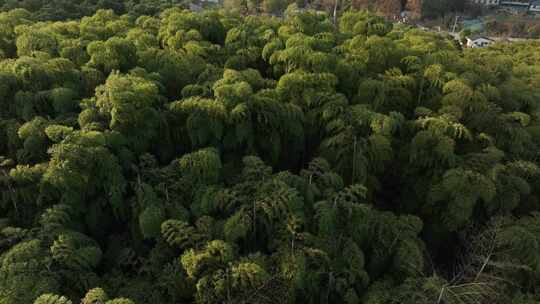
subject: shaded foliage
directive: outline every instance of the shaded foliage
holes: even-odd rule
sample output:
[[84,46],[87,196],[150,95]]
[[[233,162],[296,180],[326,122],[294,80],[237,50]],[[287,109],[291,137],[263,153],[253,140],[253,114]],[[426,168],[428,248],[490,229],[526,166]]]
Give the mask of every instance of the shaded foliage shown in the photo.
[[[535,303],[540,296],[539,166],[540,124],[540,43],[532,41],[463,51],[444,36],[390,23],[366,11],[345,13],[336,23],[324,12],[290,8],[283,18],[246,16],[218,10],[195,12],[183,10],[177,1],[69,2],[53,1],[46,5],[0,12],[0,304],[39,303],[127,304],[134,303],[378,303]],[[58,22],[32,20],[58,20],[63,13],[74,20]],[[92,4],[91,11],[78,11],[81,6]]]

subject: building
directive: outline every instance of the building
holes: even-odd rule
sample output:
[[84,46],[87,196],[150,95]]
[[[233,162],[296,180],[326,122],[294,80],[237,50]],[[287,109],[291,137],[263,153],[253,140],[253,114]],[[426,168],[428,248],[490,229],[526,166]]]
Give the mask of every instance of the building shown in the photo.
[[530,1],[528,0],[514,0],[510,1],[506,0],[500,0],[500,5],[501,9],[505,10],[511,13],[517,14],[522,13],[527,13],[529,10],[530,5]]
[[468,0],[473,3],[490,7],[497,7],[505,11],[515,13],[522,13],[529,12],[533,13],[540,14],[540,0],[480,0]]
[[501,1],[499,0],[471,0],[471,2],[482,5],[489,6],[499,6]]
[[472,48],[479,48],[488,46],[494,43],[495,41],[489,38],[482,36],[472,36],[470,37],[466,37],[467,42],[465,46]]
[[518,7],[528,7],[530,1],[528,0],[514,0],[510,1],[506,0],[501,0],[500,2],[499,0],[501,6]]
[[537,1],[532,1],[530,5],[529,11],[533,13],[540,14],[540,0],[535,0]]

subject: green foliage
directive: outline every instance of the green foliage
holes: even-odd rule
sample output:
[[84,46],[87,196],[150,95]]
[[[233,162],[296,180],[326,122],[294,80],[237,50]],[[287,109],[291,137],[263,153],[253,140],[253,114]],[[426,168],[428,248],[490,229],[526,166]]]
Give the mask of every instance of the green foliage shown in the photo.
[[204,275],[215,270],[217,268],[225,266],[234,259],[234,252],[232,246],[223,241],[217,239],[206,244],[202,250],[198,251],[191,249],[183,254],[181,258],[181,262],[189,277],[196,278]]
[[82,270],[95,269],[99,264],[102,257],[102,252],[99,246],[93,240],[86,236],[77,232],[67,231],[61,233],[53,243],[50,249],[53,260],[64,267],[75,270]]
[[[366,11],[346,12],[353,3],[300,3],[289,6],[281,18],[260,15],[261,11],[279,14],[288,3],[252,0],[236,4],[246,16],[227,10],[185,11],[188,2],[156,0],[118,1],[1,1],[0,39],[0,303],[94,303],[243,303],[247,304],[400,303],[533,303],[540,298],[539,220],[540,74],[540,43],[533,41],[499,44],[487,48],[463,50],[445,36],[394,23]],[[423,1],[428,14],[437,14],[449,1]],[[335,8],[335,17],[306,7]]]
[[362,35],[369,36],[373,35],[384,36],[389,33],[392,29],[392,24],[388,23],[383,17],[373,15],[367,11],[363,11],[359,12],[347,12],[340,18],[339,25],[340,30],[344,33],[355,35]]
[[187,223],[181,221],[175,220],[167,220],[161,224],[161,233],[166,242],[171,246],[176,247],[183,249],[190,248],[194,247],[199,237],[194,227],[189,226]]
[[34,301],[34,304],[71,304],[72,302],[63,296],[60,296],[52,294],[44,294],[40,296]]
[[189,154],[187,154],[178,160],[178,166],[182,173],[196,182],[207,184],[217,183],[219,178],[222,164],[217,150],[213,148],[205,148]]
[[475,205],[478,200],[482,200],[485,204],[489,204],[496,194],[496,188],[492,181],[480,174],[471,171],[458,169],[452,169],[445,173],[441,183],[433,187],[430,193],[429,202],[436,203],[445,200],[449,201],[448,209],[443,217],[443,222],[447,225],[449,229],[454,229],[459,228],[465,224],[472,215]]
[[96,68],[107,74],[114,70],[126,71],[134,67],[137,61],[135,44],[128,40],[114,37],[104,42],[100,41],[94,41],[87,46],[87,51],[90,58],[88,63],[90,67]]
[[56,292],[60,286],[58,281],[52,276],[45,272],[48,259],[45,248],[40,240],[36,239],[23,241],[13,246],[1,256],[0,272],[2,279],[0,285],[0,295],[4,303],[19,303],[24,302],[28,303],[33,301],[42,294]]
[[67,225],[72,221],[70,213],[71,209],[68,205],[57,204],[48,209],[41,215],[40,219],[40,223],[44,230],[49,233],[54,233],[60,230],[65,229]]
[[118,131],[126,137],[135,150],[145,150],[148,146],[150,142],[156,134],[156,129],[158,125],[158,116],[157,109],[161,100],[157,85],[153,82],[137,76],[127,75],[122,75],[118,73],[113,73],[107,79],[105,84],[96,88],[96,96],[92,101],[101,114],[105,115],[109,120],[109,126],[111,130]]
[[139,216],[139,223],[141,231],[144,237],[148,239],[151,238],[155,238],[159,236],[161,231],[161,225],[164,220],[165,215],[162,209],[159,206],[151,205],[144,209],[144,210]]
[[87,292],[85,296],[81,301],[82,304],[90,304],[105,303],[108,299],[108,297],[106,293],[103,289],[99,288],[93,288]]
[[106,147],[106,139],[103,133],[97,132],[80,132],[57,144],[50,149],[51,160],[42,180],[43,187],[52,195],[59,198],[65,204],[74,206],[74,211],[79,214],[86,210],[89,198],[100,194],[104,191],[109,202],[116,215],[120,216],[124,212],[122,204],[122,194],[125,188],[125,182],[117,158]]
[[107,301],[105,304],[134,304],[134,302],[128,299],[124,298],[118,298],[116,299]]

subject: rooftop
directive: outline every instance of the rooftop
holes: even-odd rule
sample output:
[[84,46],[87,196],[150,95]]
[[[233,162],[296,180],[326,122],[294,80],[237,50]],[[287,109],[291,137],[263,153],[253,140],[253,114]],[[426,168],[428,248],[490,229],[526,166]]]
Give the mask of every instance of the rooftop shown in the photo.
[[471,36],[467,36],[466,38],[475,41],[473,40],[483,39],[491,41],[495,41],[494,40],[488,37],[481,35],[473,35]]

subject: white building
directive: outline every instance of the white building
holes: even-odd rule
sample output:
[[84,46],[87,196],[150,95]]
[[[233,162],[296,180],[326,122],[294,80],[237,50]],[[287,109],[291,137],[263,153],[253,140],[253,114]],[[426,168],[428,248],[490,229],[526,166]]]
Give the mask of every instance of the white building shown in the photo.
[[540,14],[540,0],[535,0],[537,1],[533,1],[530,5],[529,11],[535,13]]
[[494,43],[495,41],[489,38],[481,36],[478,36],[474,37],[466,37],[467,42],[466,45],[467,47],[474,48],[479,48],[488,46]]
[[506,6],[521,7],[528,7],[529,5],[529,0],[516,0],[510,1],[506,0],[502,0],[498,2],[500,2],[500,5]]
[[497,6],[499,5],[501,1],[499,0],[470,0],[474,3],[489,6]]

